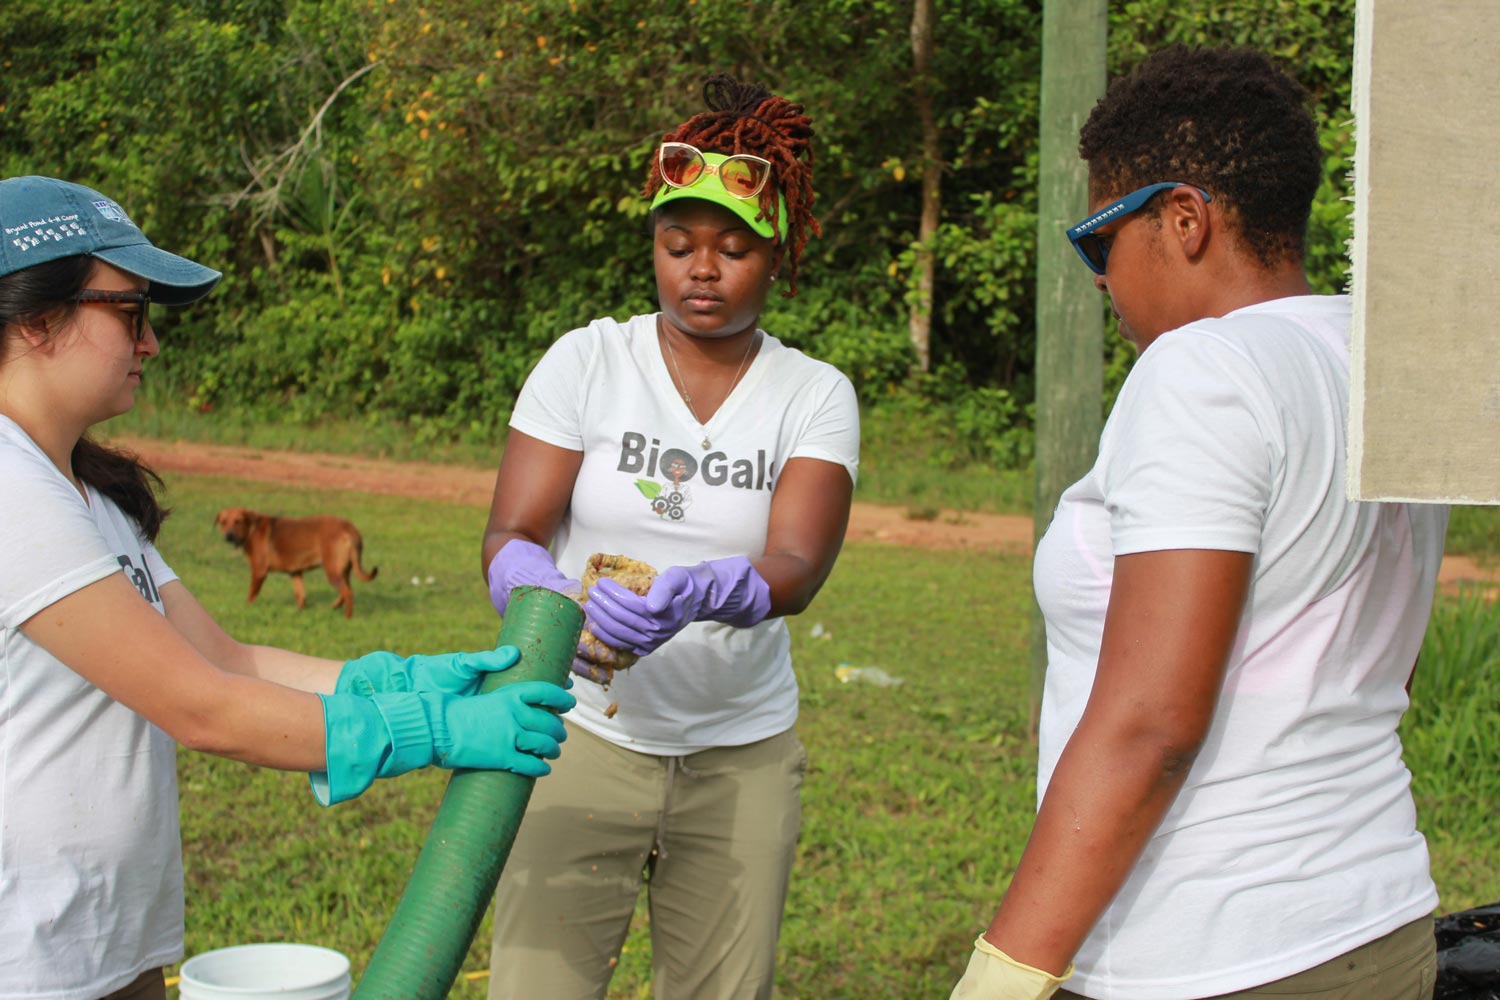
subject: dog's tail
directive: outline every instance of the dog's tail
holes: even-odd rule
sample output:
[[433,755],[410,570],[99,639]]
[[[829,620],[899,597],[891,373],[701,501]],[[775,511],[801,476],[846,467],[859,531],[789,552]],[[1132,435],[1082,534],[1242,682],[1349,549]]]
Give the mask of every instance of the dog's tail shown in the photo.
[[353,548],[352,568],[360,579],[367,582],[375,580],[380,568],[372,567],[368,572],[361,566],[362,549],[363,545],[362,538],[356,537]]

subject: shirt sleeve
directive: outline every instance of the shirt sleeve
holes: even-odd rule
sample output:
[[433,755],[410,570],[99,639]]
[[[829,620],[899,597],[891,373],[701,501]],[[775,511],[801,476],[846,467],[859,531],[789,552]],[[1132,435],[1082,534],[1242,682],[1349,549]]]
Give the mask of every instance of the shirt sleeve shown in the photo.
[[1213,335],[1186,328],[1158,339],[1142,356],[1128,378],[1101,443],[1102,488],[1110,518],[1113,549],[1116,555],[1171,549],[1211,549],[1257,553],[1272,492],[1280,437],[1266,387],[1242,353]]
[[549,348],[527,379],[517,399],[509,424],[511,428],[555,446],[575,451],[584,451],[582,408],[585,396],[582,390],[594,355],[595,335],[589,327],[568,332]]
[[808,422],[788,458],[814,458],[842,465],[847,470],[852,482],[857,482],[860,441],[859,414],[857,400],[852,384],[843,374],[830,367],[827,376],[820,385],[819,401],[812,410]]
[[143,553],[154,580],[156,581],[158,589],[166,584],[179,578],[152,543],[143,539]]
[[0,525],[0,627],[15,628],[56,601],[120,570],[118,559],[95,524],[85,500],[44,458],[13,448],[0,449],[0,480],[6,483],[6,500]]

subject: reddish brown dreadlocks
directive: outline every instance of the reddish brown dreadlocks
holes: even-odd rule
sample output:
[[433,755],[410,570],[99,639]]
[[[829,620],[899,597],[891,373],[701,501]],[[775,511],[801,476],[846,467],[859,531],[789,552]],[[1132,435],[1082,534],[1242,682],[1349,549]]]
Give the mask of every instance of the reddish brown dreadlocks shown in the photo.
[[[812,214],[814,195],[812,184],[813,162],[811,119],[803,112],[803,106],[772,94],[764,85],[740,83],[725,73],[711,75],[703,86],[703,98],[710,111],[694,115],[661,140],[688,143],[702,150],[727,155],[750,153],[772,162],[772,181],[761,194],[762,212],[773,221],[773,239],[784,248],[789,277],[784,297],[795,296],[799,256],[810,235],[821,235],[821,227]],[[646,198],[653,197],[662,183],[654,158],[645,187]],[[776,218],[776,195],[778,188],[787,205],[786,220]]]

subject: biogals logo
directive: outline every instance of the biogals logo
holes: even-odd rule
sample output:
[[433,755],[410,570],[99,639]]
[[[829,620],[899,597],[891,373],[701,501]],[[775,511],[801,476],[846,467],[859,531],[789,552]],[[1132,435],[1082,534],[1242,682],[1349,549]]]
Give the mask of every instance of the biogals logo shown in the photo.
[[645,473],[633,482],[655,515],[667,521],[683,521],[694,502],[694,492],[690,482],[696,479],[704,486],[755,490],[774,489],[775,473],[774,463],[768,463],[764,449],[757,450],[755,459],[732,459],[724,451],[710,451],[699,460],[686,450],[675,448],[662,449],[660,440],[634,432],[625,432],[622,436],[618,471],[632,474]]

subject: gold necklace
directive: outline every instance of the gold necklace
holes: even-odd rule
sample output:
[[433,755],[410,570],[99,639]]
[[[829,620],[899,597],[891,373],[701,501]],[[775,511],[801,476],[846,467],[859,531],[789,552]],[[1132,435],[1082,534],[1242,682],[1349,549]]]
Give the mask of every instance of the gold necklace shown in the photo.
[[[706,451],[712,446],[708,436],[706,426],[699,418],[679,368],[675,353],[665,332],[660,316],[658,316],[657,327],[660,340],[665,345],[674,375],[674,384],[694,419],[699,423],[702,434],[701,447]],[[730,387],[725,396],[725,401],[732,394],[744,371],[751,352],[758,342],[759,336],[758,330],[750,339]]]

